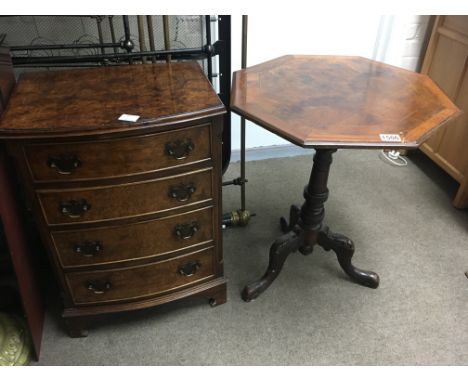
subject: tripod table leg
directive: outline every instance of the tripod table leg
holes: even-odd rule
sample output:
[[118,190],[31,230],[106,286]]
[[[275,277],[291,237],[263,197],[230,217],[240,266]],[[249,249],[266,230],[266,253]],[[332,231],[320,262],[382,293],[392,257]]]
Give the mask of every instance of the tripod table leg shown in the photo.
[[360,284],[372,288],[377,288],[379,284],[379,277],[376,273],[359,269],[354,266],[351,261],[354,251],[354,244],[350,239],[343,235],[331,232],[326,226],[319,231],[317,243],[327,251],[332,250],[336,253],[338,261],[341,267],[345,272],[349,276],[355,281]]
[[247,302],[248,302],[258,297],[261,293],[265,291],[276,278],[280,272],[286,259],[290,253],[297,251],[302,241],[302,237],[294,231],[290,231],[279,238],[274,242],[270,249],[269,260],[269,264],[265,274],[262,278],[246,286],[242,292],[242,299]]

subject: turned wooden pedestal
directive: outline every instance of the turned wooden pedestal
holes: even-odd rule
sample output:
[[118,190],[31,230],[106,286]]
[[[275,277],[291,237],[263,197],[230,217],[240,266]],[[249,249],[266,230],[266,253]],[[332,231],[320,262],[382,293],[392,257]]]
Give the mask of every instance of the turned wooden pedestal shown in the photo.
[[291,205],[289,221],[282,217],[280,223],[284,235],[277,239],[270,248],[270,261],[265,275],[259,280],[252,283],[245,287],[242,293],[242,298],[246,301],[250,301],[260,295],[273,282],[280,272],[287,257],[292,253],[298,251],[304,255],[312,253],[314,245],[319,245],[327,251],[332,250],[336,253],[340,266],[352,279],[361,284],[373,288],[377,288],[379,284],[379,277],[376,273],[359,269],[353,266],[351,260],[354,253],[354,244],[350,239],[343,235],[331,232],[327,225],[323,224],[325,213],[324,204],[328,198],[329,191],[327,187],[327,182],[334,149],[321,149],[316,152],[310,179],[304,190],[305,203],[301,206]]

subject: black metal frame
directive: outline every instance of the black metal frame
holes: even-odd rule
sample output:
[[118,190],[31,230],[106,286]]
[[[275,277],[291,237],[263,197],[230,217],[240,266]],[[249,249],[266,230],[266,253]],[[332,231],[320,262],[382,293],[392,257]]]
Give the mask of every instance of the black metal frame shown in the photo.
[[231,155],[231,121],[230,102],[231,80],[231,16],[227,15],[219,15],[218,26],[219,38],[218,42],[219,58],[219,76],[220,88],[219,97],[226,107],[228,111],[224,118],[223,143],[222,155],[223,159],[223,166],[222,164],[223,173],[226,171],[230,161]]
[[[8,47],[12,53],[13,67],[83,67],[109,65],[133,64],[137,61],[146,61],[147,57],[152,60],[189,59],[198,60],[207,59],[208,77],[211,83],[216,74],[219,78],[220,89],[219,96],[228,111],[224,120],[223,143],[223,159],[222,168],[224,173],[229,165],[231,154],[231,120],[229,107],[230,103],[231,71],[231,17],[227,15],[220,15],[218,20],[219,32],[219,40],[212,44],[211,37],[211,16],[205,15],[206,31],[206,44],[198,48],[154,50],[154,41],[150,38],[150,51],[133,52],[134,44],[130,37],[129,21],[128,16],[123,16],[123,22],[125,38],[120,42],[115,41],[112,20],[110,20],[112,43],[103,43],[99,16],[97,19],[100,44],[67,44],[45,45],[12,46]],[[14,52],[32,50],[84,49],[83,48],[98,48],[102,53],[94,55],[60,56],[45,56],[31,57],[15,56]],[[219,55],[219,73],[213,74],[212,58]],[[114,53],[105,53],[105,48],[113,48]],[[119,53],[118,48],[127,52]]]

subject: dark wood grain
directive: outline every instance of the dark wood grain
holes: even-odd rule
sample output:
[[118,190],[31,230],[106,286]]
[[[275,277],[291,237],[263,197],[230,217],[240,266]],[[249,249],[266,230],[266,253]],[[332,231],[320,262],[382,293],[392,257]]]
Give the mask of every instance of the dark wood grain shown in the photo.
[[[209,168],[202,171],[159,179],[152,179],[147,181],[135,183],[125,183],[112,186],[101,187],[52,190],[43,189],[36,191],[43,211],[45,219],[49,225],[85,223],[102,221],[129,217],[153,213],[170,209],[176,210],[181,207],[188,205],[195,206],[204,201],[212,199],[212,172]],[[60,206],[64,202],[85,200],[90,206],[87,211],[81,213],[75,217],[61,211]],[[187,200],[179,200],[169,195],[171,189],[183,185],[193,185],[195,190]]]
[[[161,219],[147,220],[139,223],[120,225],[113,227],[108,227],[67,231],[55,231],[51,233],[61,265],[66,269],[92,265],[93,266],[105,264],[115,266],[115,263],[148,258],[157,258],[163,255],[169,255],[172,251],[185,249],[201,243],[212,242],[213,238],[213,208],[209,207],[199,210],[191,211],[185,214],[173,215]],[[199,230],[190,238],[184,239],[177,237],[175,230],[176,226],[196,222]],[[76,246],[87,242],[100,242],[100,248],[94,255],[76,251]]]
[[[234,73],[231,106],[232,110],[296,144],[305,147],[399,147],[416,148],[440,126],[460,114],[459,110],[429,77],[420,74],[360,57],[330,56],[285,56]],[[388,143],[381,141],[380,134],[399,134],[402,142]]]
[[[128,175],[143,174],[171,168],[183,166],[210,159],[211,154],[210,139],[210,126],[208,124],[194,126],[184,129],[145,136],[140,136],[129,138],[101,140],[97,141],[81,141],[63,142],[51,144],[34,144],[25,146],[25,153],[34,180],[38,182],[51,181],[70,181],[111,178]],[[61,158],[74,155],[80,163],[78,167],[66,173],[61,172],[59,168],[53,167],[49,164],[50,158]],[[171,155],[167,152],[167,148],[185,142],[191,142],[192,148],[184,158]],[[114,155],[109,155],[110,151]]]
[[[80,135],[138,129],[145,125],[166,124],[199,118],[205,115],[224,114],[225,109],[197,62],[173,62],[161,64],[137,65],[56,71],[26,73],[22,75],[0,124],[0,134],[6,137],[55,135],[76,133]],[[139,115],[140,119],[134,123],[117,120],[123,114]]]
[[[214,276],[213,258],[212,249],[201,251],[142,266],[119,268],[111,270],[84,272],[71,272],[66,274],[66,278],[69,285],[73,300],[77,304],[107,303],[138,298],[139,299],[163,293],[179,287],[188,287],[201,280]],[[193,262],[199,263],[197,269],[193,269],[189,275],[182,274],[179,269]],[[90,283],[94,283],[94,288],[88,288]],[[102,286],[109,282],[108,288]]]

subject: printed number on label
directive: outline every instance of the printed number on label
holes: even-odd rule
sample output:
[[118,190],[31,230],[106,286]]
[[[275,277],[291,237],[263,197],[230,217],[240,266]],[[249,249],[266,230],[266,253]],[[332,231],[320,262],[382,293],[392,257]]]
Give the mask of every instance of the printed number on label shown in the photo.
[[380,140],[384,142],[401,142],[401,138],[399,134],[380,134]]

